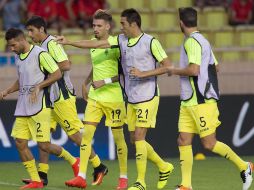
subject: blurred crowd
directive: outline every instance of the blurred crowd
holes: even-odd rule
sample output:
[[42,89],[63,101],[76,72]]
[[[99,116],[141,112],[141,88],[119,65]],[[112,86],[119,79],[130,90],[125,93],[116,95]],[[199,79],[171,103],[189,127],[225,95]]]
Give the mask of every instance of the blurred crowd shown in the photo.
[[202,9],[205,7],[209,6],[211,7],[215,6],[216,7],[224,7],[228,14],[228,18],[229,25],[236,26],[236,25],[240,25],[253,24],[254,22],[253,13],[254,7],[253,0],[196,0],[196,6],[197,6]]
[[77,27],[86,28],[91,27],[92,16],[97,9],[102,9],[107,8],[106,0],[0,0],[0,9],[3,22],[3,29],[6,30],[11,27],[17,27],[22,29],[24,26],[22,23],[28,18],[34,15],[38,15],[43,17],[48,23],[48,27],[53,28],[59,29],[67,27],[69,28],[73,27]]
[[[59,29],[66,28],[79,27],[85,29],[91,27],[92,23],[92,15],[97,9],[101,9],[110,8],[106,2],[106,0],[0,0],[0,10],[3,24],[2,29],[6,30],[11,27],[23,28],[25,26],[23,24],[26,19],[34,15],[38,15],[43,17],[48,23],[49,27]],[[229,16],[229,24],[233,26],[243,24],[253,24],[253,0],[195,0],[195,6],[196,6],[202,9],[208,6],[221,6],[225,8],[225,11],[227,11]]]

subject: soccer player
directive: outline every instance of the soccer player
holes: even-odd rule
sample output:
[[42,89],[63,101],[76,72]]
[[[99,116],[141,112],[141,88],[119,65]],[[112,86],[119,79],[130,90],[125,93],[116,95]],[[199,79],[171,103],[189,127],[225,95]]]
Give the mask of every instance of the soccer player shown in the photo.
[[[39,43],[42,48],[50,54],[52,58],[56,61],[62,73],[62,78],[52,85],[50,95],[53,100],[54,104],[54,108],[52,113],[51,126],[52,131],[54,131],[56,127],[56,123],[59,123],[66,133],[70,139],[74,142],[79,146],[81,145],[82,136],[79,129],[83,128],[83,124],[79,118],[77,113],[76,106],[76,98],[74,89],[70,79],[70,75],[69,71],[71,66],[70,62],[62,46],[56,43],[53,36],[47,34],[46,27],[46,23],[43,18],[38,16],[34,16],[27,21],[26,26],[27,31],[28,29],[28,34],[35,43]],[[93,184],[95,185],[101,183],[104,175],[108,170],[106,166],[102,164],[97,154],[92,150],[90,158],[91,163],[94,168],[94,179]],[[47,173],[49,168],[48,163],[48,154],[40,150],[39,176],[43,179],[45,184],[47,183]],[[74,170],[74,175],[77,176],[79,169],[79,160],[72,156],[68,160],[72,166]],[[25,182],[28,180],[22,180]]]
[[30,183],[20,188],[22,189],[37,188],[42,188],[43,184],[38,174],[34,158],[28,147],[28,140],[32,139],[37,142],[40,149],[46,152],[57,156],[66,158],[71,156],[63,149],[59,146],[50,143],[50,125],[51,105],[48,87],[50,85],[61,78],[61,73],[57,65],[50,55],[38,46],[31,45],[26,39],[24,34],[20,29],[11,28],[6,32],[5,37],[7,44],[10,48],[11,51],[17,54],[15,58],[18,72],[18,78],[15,83],[0,93],[0,101],[9,94],[14,92],[19,91],[19,94],[15,112],[16,119],[14,127],[13,127],[11,136],[15,138],[15,142],[22,161],[31,178]]
[[236,165],[240,172],[243,183],[242,190],[247,190],[251,185],[252,180],[253,164],[242,160],[230,147],[216,139],[216,129],[221,123],[218,118],[219,112],[217,105],[217,101],[219,100],[219,93],[216,68],[218,63],[214,55],[209,42],[197,29],[197,11],[190,7],[179,9],[180,27],[185,36],[185,39],[181,49],[180,60],[180,68],[170,69],[172,74],[180,76],[181,86],[181,103],[178,127],[179,132],[178,143],[179,148],[182,177],[182,181],[177,190],[192,190],[192,185],[191,181],[193,160],[192,145],[192,140],[195,134],[199,135],[202,143],[205,148],[231,161]]
[[[123,99],[122,90],[118,81],[118,72],[119,48],[109,49],[90,49],[93,69],[89,77],[86,81],[94,81],[95,86],[98,86],[98,83],[103,82],[103,86],[96,90],[92,85],[87,96],[87,89],[86,91],[87,82],[83,83],[83,90],[82,90],[84,99],[87,100],[87,104],[84,117],[85,129],[86,133],[83,134],[82,143],[80,150],[80,169],[78,177],[75,178],[66,182],[66,185],[71,186],[85,188],[86,186],[86,175],[88,156],[90,155],[91,147],[91,142],[96,128],[104,115],[106,118],[105,125],[111,128],[114,140],[117,147],[117,153],[119,162],[120,176],[118,181],[117,190],[123,190],[128,187],[127,170],[127,152],[128,152],[123,131],[123,126],[126,115],[125,103]],[[93,27],[95,38],[91,40],[97,41],[102,40],[107,40],[111,41],[115,38],[109,35],[110,25],[112,22],[112,16],[103,10],[99,10],[94,14],[93,21]]]
[[[155,152],[153,148],[145,139],[148,128],[155,128],[156,118],[159,102],[159,94],[157,84],[156,75],[167,73],[171,65],[164,50],[158,40],[147,34],[142,32],[141,27],[141,18],[139,13],[134,9],[125,9],[121,15],[121,24],[123,33],[115,37],[114,40],[107,40],[95,42],[86,40],[75,42],[70,42],[63,37],[58,37],[57,40],[60,43],[82,48],[96,48],[101,47],[105,48],[113,47],[111,48],[119,47],[120,51],[121,65],[123,70],[124,80],[124,90],[127,97],[128,106],[127,107],[127,122],[131,137],[131,142],[135,143],[136,149],[136,162],[138,175],[137,180],[128,190],[145,190],[146,188],[145,178],[147,159],[152,161],[159,167],[159,180],[157,184],[157,188],[161,189],[166,185],[169,175],[174,169],[173,165],[162,160],[159,155]],[[157,63],[161,63],[159,67],[157,67]]]

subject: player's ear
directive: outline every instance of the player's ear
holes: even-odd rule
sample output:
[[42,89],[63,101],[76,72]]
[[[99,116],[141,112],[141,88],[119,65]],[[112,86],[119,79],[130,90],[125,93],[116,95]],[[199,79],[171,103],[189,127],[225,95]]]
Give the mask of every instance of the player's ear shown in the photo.
[[109,31],[111,26],[110,27],[110,23],[107,23],[106,26],[106,30]]
[[39,33],[44,33],[44,27],[40,27],[39,31],[41,32]]

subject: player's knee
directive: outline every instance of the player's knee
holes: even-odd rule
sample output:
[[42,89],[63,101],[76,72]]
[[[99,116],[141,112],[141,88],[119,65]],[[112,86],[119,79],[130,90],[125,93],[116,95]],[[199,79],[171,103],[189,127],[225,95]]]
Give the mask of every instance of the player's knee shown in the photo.
[[82,138],[82,136],[80,132],[78,132],[74,134],[69,136],[70,139],[78,146],[82,145],[81,144]]
[[41,143],[42,142],[38,143],[39,148],[43,151],[45,152],[49,152],[49,147],[50,143],[47,142],[43,143],[45,142]]
[[135,131],[134,137],[136,142],[137,141],[145,140],[146,132],[145,130],[141,130],[139,131]]
[[22,150],[26,148],[27,147],[28,147],[27,141],[20,139],[16,139],[15,142],[16,146],[18,150]]
[[188,141],[190,140],[183,138],[180,134],[177,140],[178,146],[186,146],[191,144],[192,143]]
[[210,151],[212,151],[215,145],[216,144],[212,141],[202,141],[202,144],[204,148]]

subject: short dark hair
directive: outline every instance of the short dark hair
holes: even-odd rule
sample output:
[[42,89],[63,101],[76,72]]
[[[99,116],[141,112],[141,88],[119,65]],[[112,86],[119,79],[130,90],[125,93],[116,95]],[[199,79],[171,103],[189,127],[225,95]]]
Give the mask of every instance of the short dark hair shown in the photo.
[[31,26],[33,26],[39,29],[39,28],[43,27],[44,28],[44,32],[47,33],[47,28],[46,30],[47,24],[46,22],[42,17],[38,16],[33,16],[29,19],[28,19],[25,25],[26,27]]
[[129,24],[133,23],[134,22],[136,23],[139,28],[141,28],[141,17],[137,10],[136,10],[132,8],[128,9],[126,9],[121,13],[121,17],[126,17]]
[[184,24],[187,27],[196,27],[197,25],[197,12],[194,8],[190,7],[186,7],[184,8],[179,8],[179,15],[180,19]]
[[5,37],[6,41],[16,38],[21,36],[21,37],[25,38],[25,36],[22,30],[21,30],[17,28],[12,28],[8,29],[8,30],[5,35]]
[[93,19],[101,19],[110,23],[112,22],[112,17],[110,13],[109,13],[105,10],[100,9],[96,11],[93,16]]

